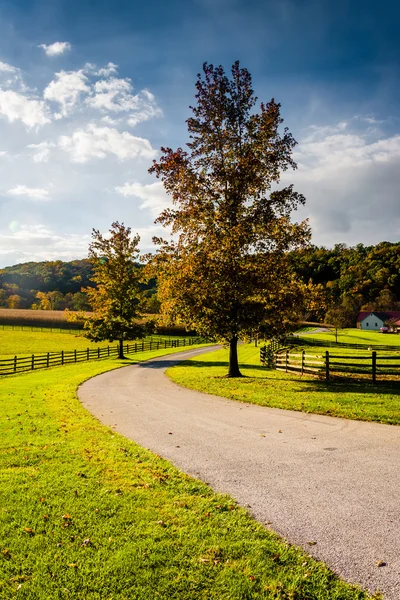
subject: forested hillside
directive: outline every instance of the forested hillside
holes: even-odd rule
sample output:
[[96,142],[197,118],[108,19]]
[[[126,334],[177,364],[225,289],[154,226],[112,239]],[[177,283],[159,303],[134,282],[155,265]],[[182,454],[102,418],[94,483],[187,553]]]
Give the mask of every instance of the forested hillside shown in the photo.
[[[47,310],[63,310],[67,308],[71,310],[90,310],[86,294],[81,292],[81,288],[93,285],[90,280],[92,276],[92,266],[88,258],[69,262],[58,261],[30,262],[0,269],[0,307],[7,308],[27,308]],[[157,304],[154,297],[155,283],[153,279],[148,285],[143,285],[143,289],[148,291],[148,312],[152,312],[152,306]]]
[[[400,309],[400,243],[382,242],[374,246],[365,246],[361,244],[354,247],[338,244],[331,249],[314,246],[292,253],[292,265],[298,276],[303,282],[317,287],[308,318],[323,320],[328,309],[333,306],[344,306],[349,316],[349,320],[354,320],[359,310],[379,310]],[[89,310],[86,296],[80,289],[91,284],[92,268],[88,258],[69,262],[58,261],[32,262],[17,265],[0,270],[0,307],[19,308],[38,308],[48,310]],[[143,287],[148,297],[147,312],[157,312],[158,306],[155,294],[155,281],[153,280]]]
[[366,246],[359,244],[354,247],[348,247],[343,244],[336,244],[333,249],[327,249],[323,247],[312,246],[300,252],[293,253],[292,258],[294,269],[302,280],[306,283],[310,282],[318,287],[317,301],[314,305],[314,309],[311,318],[322,318],[330,306],[342,306],[347,310],[350,320],[354,320],[359,310],[381,310],[400,309],[400,243],[382,242],[374,246]]

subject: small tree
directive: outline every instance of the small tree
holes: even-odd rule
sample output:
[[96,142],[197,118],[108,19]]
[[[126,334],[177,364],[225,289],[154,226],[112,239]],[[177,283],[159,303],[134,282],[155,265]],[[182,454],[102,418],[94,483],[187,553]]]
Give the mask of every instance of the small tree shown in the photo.
[[330,325],[334,329],[335,335],[335,340],[337,344],[338,338],[338,331],[349,325],[351,317],[351,314],[346,306],[339,305],[330,308],[327,312],[325,318],[326,323]]
[[303,196],[293,191],[292,186],[272,191],[280,179],[280,172],[296,166],[291,156],[295,141],[286,128],[280,136],[280,106],[272,100],[266,104],[261,103],[259,113],[253,112],[257,99],[254,94],[250,74],[236,62],[233,66],[231,80],[226,76],[222,67],[204,64],[202,74],[198,74],[196,104],[192,109],[194,115],[187,120],[190,141],[187,145],[190,150],[162,148],[162,158],[149,170],[162,180],[166,190],[172,197],[174,208],[165,210],[156,221],[172,228],[176,241],[153,240],[161,246],[154,260],[163,312],[205,335],[215,337],[230,346],[229,377],[241,376],[238,363],[237,346],[239,337],[250,337],[268,330],[270,336],[285,332],[300,315],[302,304],[301,286],[292,274],[289,263],[288,251],[303,246],[310,235],[306,223],[292,223],[290,218],[293,210],[305,201]]
[[89,258],[93,266],[94,273],[91,279],[97,287],[89,287],[82,290],[87,293],[89,302],[93,310],[93,315],[85,321],[86,337],[94,341],[101,341],[106,340],[119,342],[119,358],[124,358],[123,349],[123,341],[143,338],[149,331],[149,326],[138,321],[141,316],[139,311],[140,297],[141,293],[139,283],[142,276],[142,268],[135,262],[139,255],[138,244],[140,239],[138,235],[131,238],[131,229],[115,221],[111,227],[109,237],[105,237],[97,230],[93,229],[92,234],[93,240],[89,247]]

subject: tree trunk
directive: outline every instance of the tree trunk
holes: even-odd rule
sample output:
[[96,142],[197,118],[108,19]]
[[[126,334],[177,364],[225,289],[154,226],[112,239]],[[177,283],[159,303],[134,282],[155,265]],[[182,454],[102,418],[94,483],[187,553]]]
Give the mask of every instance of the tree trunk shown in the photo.
[[243,377],[240,371],[238,362],[237,343],[239,338],[235,337],[230,340],[229,363],[229,371],[226,377]]
[[118,358],[120,359],[124,359],[125,357],[123,351],[123,340],[122,337],[119,341],[119,353]]

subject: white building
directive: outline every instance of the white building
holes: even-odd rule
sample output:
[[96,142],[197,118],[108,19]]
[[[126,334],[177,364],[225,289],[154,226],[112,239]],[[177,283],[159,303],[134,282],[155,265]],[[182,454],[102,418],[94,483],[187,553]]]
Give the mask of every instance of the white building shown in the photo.
[[381,313],[376,313],[372,312],[359,321],[359,325],[360,329],[365,330],[372,330],[379,331],[381,327],[383,327],[387,317]]

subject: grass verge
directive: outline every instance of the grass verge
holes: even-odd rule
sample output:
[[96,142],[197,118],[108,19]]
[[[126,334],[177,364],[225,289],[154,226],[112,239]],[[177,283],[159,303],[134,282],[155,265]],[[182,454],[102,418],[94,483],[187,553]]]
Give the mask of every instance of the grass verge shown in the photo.
[[1,412],[0,465],[0,597],[41,600],[69,598],[79,599],[146,600],[155,598],[185,600],[199,599],[364,600],[369,597],[366,593],[341,581],[322,564],[283,541],[257,523],[229,497],[213,493],[206,485],[183,474],[166,461],[103,426],[82,407],[76,397],[76,387],[88,378],[114,368],[164,353],[160,351],[135,356],[129,361],[104,361],[74,365],[5,378],[0,381]]
[[[338,330],[338,342],[354,344],[364,344],[367,346],[379,345],[400,346],[400,335],[394,334],[384,334],[378,331],[368,331],[355,328]],[[332,329],[331,331],[310,333],[304,337],[311,338],[332,342],[336,340],[334,331]],[[305,331],[300,331],[300,335]]]
[[[362,382],[329,382],[321,381],[306,375],[296,375],[267,369],[259,364],[259,348],[249,345],[241,345],[239,349],[239,359],[242,373],[247,377],[240,379],[227,379],[223,378],[227,371],[228,350],[221,350],[200,356],[167,370],[168,376],[176,383],[186,387],[240,401],[259,405],[366,421],[374,421],[391,424],[400,425],[400,384],[388,384],[381,382],[375,386],[370,381]],[[315,351],[321,355],[321,347]]]

